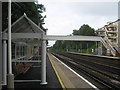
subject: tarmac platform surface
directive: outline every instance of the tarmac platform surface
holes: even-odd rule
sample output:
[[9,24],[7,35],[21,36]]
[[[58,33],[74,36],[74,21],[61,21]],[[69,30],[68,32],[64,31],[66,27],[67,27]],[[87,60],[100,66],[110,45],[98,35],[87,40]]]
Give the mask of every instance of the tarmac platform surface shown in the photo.
[[[52,88],[50,89],[57,89],[55,88],[62,90],[61,84],[60,83],[55,73],[49,60],[47,56],[47,83],[49,84],[45,85],[41,85],[40,82],[15,82],[15,90],[18,89],[22,88],[29,89],[37,89],[46,88],[44,89],[50,88],[48,89]],[[24,75],[20,75],[15,78],[15,80],[41,80],[41,65],[40,68],[37,64],[37,67],[35,63],[33,66],[33,67],[30,68]]]

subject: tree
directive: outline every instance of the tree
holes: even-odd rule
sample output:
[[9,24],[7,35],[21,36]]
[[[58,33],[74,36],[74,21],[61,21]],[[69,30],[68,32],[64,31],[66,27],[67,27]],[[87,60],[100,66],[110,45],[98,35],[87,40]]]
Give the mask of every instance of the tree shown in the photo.
[[[53,45],[52,49],[53,47],[53,50],[60,50],[61,49],[65,51],[70,50],[75,51],[79,51],[80,49],[84,49],[89,48],[96,43],[92,42],[88,41],[90,42],[83,41],[55,41],[57,42]],[[73,33],[71,34],[75,35],[90,36],[95,36],[95,30],[88,25],[87,24],[83,24],[79,29],[80,30],[75,30],[77,29],[73,30]]]
[[[36,4],[33,2],[12,2],[12,17],[11,15],[12,19],[12,24],[14,22],[19,18],[25,13],[26,13],[26,14],[32,21],[38,25],[40,24],[40,28],[44,29],[42,30],[46,30],[42,25],[44,24],[44,20],[45,16],[42,16],[41,13],[45,12],[45,8],[44,5],[40,4]],[[2,13],[3,14],[2,16],[3,18],[2,20],[3,24],[2,22],[3,26],[3,30],[7,28],[8,26],[7,27],[8,23],[8,4],[9,3],[5,2],[1,5],[3,5],[2,8],[3,6],[2,10],[3,8]]]
[[73,30],[73,35],[77,35],[90,36],[95,36],[95,30],[88,25],[87,24],[83,24],[79,29],[80,30]]

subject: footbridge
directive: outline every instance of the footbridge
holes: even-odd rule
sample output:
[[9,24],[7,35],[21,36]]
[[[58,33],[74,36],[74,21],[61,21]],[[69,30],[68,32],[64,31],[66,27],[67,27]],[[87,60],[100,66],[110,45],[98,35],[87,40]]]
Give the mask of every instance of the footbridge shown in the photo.
[[114,45],[106,38],[104,38],[96,36],[68,36],[70,35],[66,36],[64,36],[60,35],[62,36],[58,35],[47,35],[43,36],[43,39],[48,40],[65,40],[78,41],[97,41],[102,43],[106,48],[106,49],[110,50],[110,51],[113,56],[119,56],[120,54],[119,48],[115,45]]

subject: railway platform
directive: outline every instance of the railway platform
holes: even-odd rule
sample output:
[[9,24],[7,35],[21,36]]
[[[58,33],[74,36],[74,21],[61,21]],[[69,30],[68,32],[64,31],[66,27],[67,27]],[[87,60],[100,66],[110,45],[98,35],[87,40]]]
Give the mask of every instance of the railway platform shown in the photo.
[[69,88],[84,89],[82,88],[86,89],[90,89],[93,90],[98,88],[95,86],[87,80],[81,76],[65,64],[62,62],[57,58],[50,53],[48,53],[48,58],[49,56],[50,62],[51,62],[55,72],[56,72],[57,75],[59,80],[61,81],[59,82],[63,84],[60,84],[65,88]]
[[[21,74],[15,77],[14,84],[15,90],[28,89],[28,90],[41,89],[51,89],[55,90],[53,89],[62,90],[73,89],[77,90],[82,89],[91,89],[89,90],[99,89],[87,80],[78,74],[73,70],[65,64],[62,62],[60,60],[50,53],[47,53],[47,65],[46,63],[47,67],[47,83],[49,84],[43,85],[39,84],[41,83],[40,79],[41,81],[41,68],[40,63],[34,63],[30,69],[24,74]],[[5,85],[2,90],[6,90],[7,88]],[[33,81],[30,80],[32,79]]]

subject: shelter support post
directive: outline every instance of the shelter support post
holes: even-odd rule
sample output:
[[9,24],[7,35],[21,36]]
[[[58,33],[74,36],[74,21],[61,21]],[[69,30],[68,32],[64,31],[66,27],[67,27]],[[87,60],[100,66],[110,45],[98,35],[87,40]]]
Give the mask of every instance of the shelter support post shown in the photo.
[[42,70],[41,75],[41,82],[42,80],[41,84],[43,85],[46,85],[47,84],[46,79],[46,40],[42,40],[42,63],[41,72]]
[[[14,59],[17,59],[17,44],[15,44],[15,49],[14,53],[15,51],[14,55],[15,55]],[[15,61],[15,67],[17,63]]]
[[15,44],[15,52],[14,50],[15,54],[14,52],[15,58],[16,60],[17,56],[16,53],[17,55],[17,49],[16,51],[17,47],[17,44]]
[[27,47],[27,51],[26,49],[27,55],[27,59],[31,58],[30,57],[30,45],[28,43]]
[[3,42],[3,85],[7,85],[7,77],[6,79],[7,75],[7,44],[5,39]]
[[13,88],[11,89],[14,89],[14,74],[12,74],[12,55],[11,50],[12,52],[11,47],[11,0],[9,0],[8,9],[8,69],[7,82],[7,88],[9,89]]

